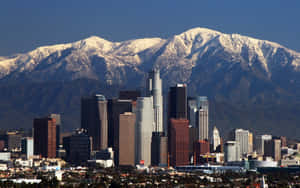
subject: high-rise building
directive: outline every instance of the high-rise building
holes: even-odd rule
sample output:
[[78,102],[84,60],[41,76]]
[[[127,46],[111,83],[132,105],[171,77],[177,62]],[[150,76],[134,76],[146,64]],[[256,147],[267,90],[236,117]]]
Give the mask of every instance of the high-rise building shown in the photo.
[[216,126],[214,126],[213,130],[212,143],[213,151],[216,151],[218,146],[221,144],[221,140],[219,132]]
[[272,135],[259,135],[255,137],[255,149],[258,154],[263,155],[264,155],[264,142],[267,140],[272,140]]
[[33,130],[34,128],[34,154],[37,155],[41,155],[42,157],[51,158],[55,158],[56,156],[56,120],[52,118],[44,117],[46,118],[38,118],[34,119]]
[[167,155],[168,139],[164,134],[163,132],[154,132],[152,133],[151,152],[151,165],[154,166],[167,166]]
[[33,138],[29,137],[24,137],[26,138],[22,138],[21,143],[21,150],[22,154],[25,154],[27,159],[28,159],[32,156],[34,155],[34,149]]
[[240,129],[236,129],[231,132],[231,139],[234,139],[236,142],[239,148],[239,157],[241,158],[249,153],[249,136],[250,132],[248,130]]
[[196,117],[198,127],[199,135],[198,139],[201,140],[208,140],[209,138],[208,131],[209,133],[209,106],[207,97],[203,96],[198,96],[197,99],[197,109],[198,107],[197,115],[197,119]]
[[91,153],[92,137],[91,137],[87,135],[87,131],[83,129],[78,129],[80,130],[76,130],[75,134],[71,135],[72,136],[64,137],[63,140],[63,145],[66,151],[66,160],[71,163],[73,164],[77,164],[78,165],[86,163],[90,158]]
[[225,162],[239,161],[240,159],[239,154],[240,156],[238,149],[239,151],[238,145],[236,141],[227,141],[224,145],[224,158]]
[[148,73],[148,77],[146,85],[147,87],[147,95],[148,97],[152,96],[153,97],[153,101],[154,117],[155,127],[154,131],[157,132],[162,132],[164,131],[163,122],[163,106],[162,87],[162,82],[160,78],[160,72],[158,69],[154,69]]
[[248,140],[248,153],[252,153],[253,151],[253,135],[250,131],[249,133]]
[[[188,97],[187,100],[187,107],[188,105],[187,109],[189,124],[190,124],[192,128],[193,127],[197,128],[198,126],[197,124],[196,126],[197,113],[198,109],[197,106],[197,102],[196,98],[192,97]],[[198,140],[198,135],[197,138]]]
[[7,151],[19,150],[21,147],[21,141],[22,135],[17,131],[10,131],[6,133],[5,140],[6,148],[9,150]]
[[197,156],[210,153],[210,143],[206,140],[198,140],[194,145],[194,152],[196,153],[196,157]]
[[272,157],[275,161],[279,161],[281,158],[281,140],[279,139],[273,139],[271,140],[265,140],[264,143],[264,156],[268,157]]
[[85,97],[81,99],[81,128],[87,130],[87,134],[92,137],[92,149],[95,150],[100,150],[105,149],[107,148],[108,136],[108,132],[107,111],[107,101],[105,97],[105,96],[97,94],[97,95],[90,97]]
[[136,164],[139,164],[140,162],[144,163],[145,166],[149,166],[151,163],[151,139],[153,130],[155,129],[153,104],[152,97],[139,97],[137,101],[136,112],[136,124],[135,139],[136,145],[135,149],[136,153],[135,161],[136,159]]
[[131,112],[133,111],[132,104],[132,100],[108,99],[108,105],[107,109],[108,113],[108,146],[113,148],[114,154],[114,162],[118,167],[119,161],[119,142],[120,134],[119,136],[120,126],[120,114],[122,114],[126,112]]
[[198,129],[196,127],[192,127],[190,124],[189,129],[189,152],[192,157],[194,154],[194,145],[198,140]]
[[134,113],[130,112],[126,112],[122,114],[120,114],[119,125],[119,164],[115,164],[118,166],[135,166],[135,130],[136,116]]
[[170,165],[173,166],[177,166],[188,165],[189,163],[189,123],[187,119],[177,119],[171,118],[170,121],[170,128],[169,133],[170,131],[169,138],[169,151]]
[[61,118],[60,114],[51,114],[47,117],[52,118],[54,118],[56,121],[56,150],[58,151],[60,143],[60,138],[61,122]]
[[281,147],[286,147],[287,145],[287,140],[285,136],[280,136],[281,143]]
[[187,119],[187,89],[185,84],[178,84],[174,87],[170,87],[169,94],[168,113],[168,119],[170,120],[171,118],[180,119]]

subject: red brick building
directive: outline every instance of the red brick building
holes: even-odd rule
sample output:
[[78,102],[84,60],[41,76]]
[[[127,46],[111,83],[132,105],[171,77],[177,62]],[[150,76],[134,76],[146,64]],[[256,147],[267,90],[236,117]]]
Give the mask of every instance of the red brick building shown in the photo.
[[178,166],[189,165],[189,121],[186,119],[177,119],[171,118],[170,120],[169,129],[170,127],[169,134],[170,132],[169,139],[169,146],[170,150],[169,153],[170,165],[173,166]]
[[46,118],[38,118],[34,119],[34,123],[33,127],[34,129],[34,154],[37,155],[41,155],[42,157],[51,158],[55,158],[56,156],[56,120],[53,118],[44,117]]

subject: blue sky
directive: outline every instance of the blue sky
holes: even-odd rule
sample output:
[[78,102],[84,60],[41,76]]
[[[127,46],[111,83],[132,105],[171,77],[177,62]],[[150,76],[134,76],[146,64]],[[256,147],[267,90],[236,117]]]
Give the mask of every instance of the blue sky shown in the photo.
[[76,41],[94,35],[102,37],[109,40],[116,41],[145,37],[161,37],[166,38],[172,35],[177,34],[194,27],[205,27],[221,31],[227,33],[236,33],[277,42],[287,47],[300,52],[300,0],[250,0],[246,1],[240,0],[117,0],[53,0],[49,1],[33,0],[21,1],[23,0],[4,0],[0,2],[0,56],[5,56],[28,51],[40,46],[61,43]]

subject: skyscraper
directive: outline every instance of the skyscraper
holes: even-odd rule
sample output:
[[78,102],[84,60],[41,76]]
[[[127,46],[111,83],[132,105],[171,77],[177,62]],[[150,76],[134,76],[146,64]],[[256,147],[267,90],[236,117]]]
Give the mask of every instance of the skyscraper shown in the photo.
[[170,120],[171,118],[180,119],[187,119],[187,89],[185,84],[178,84],[174,87],[170,87],[169,94],[168,113],[168,119]]
[[153,104],[152,97],[139,97],[137,101],[136,112],[136,129],[135,134],[136,148],[135,146],[136,155],[135,160],[136,158],[136,164],[139,164],[142,160],[145,166],[149,166],[151,163],[151,139],[153,130],[155,129]]
[[157,69],[153,69],[155,70],[150,71],[148,75],[147,84],[146,82],[147,90],[147,95],[148,97],[152,96],[153,97],[153,101],[154,117],[155,127],[154,131],[157,132],[162,132],[164,131],[163,124],[163,106],[162,87],[162,82],[160,78],[160,71]]
[[212,141],[213,151],[216,151],[217,147],[221,144],[221,139],[219,133],[219,132],[216,126],[214,126],[213,130],[213,134]]
[[52,118],[54,118],[56,121],[56,150],[60,149],[59,148],[60,142],[60,138],[61,122],[61,118],[60,114],[51,114],[47,117]]
[[239,157],[242,158],[243,156],[248,154],[249,152],[249,136],[250,132],[248,130],[240,129],[235,129],[232,133],[232,135],[234,139],[239,147]]
[[154,166],[167,166],[167,149],[168,139],[164,134],[163,132],[154,132],[152,133],[151,152],[151,165]]
[[92,137],[93,144],[92,142],[93,151],[94,150],[99,150],[106,149],[107,147],[108,136],[107,107],[107,102],[105,96],[101,95],[94,95],[96,96],[89,97],[85,97],[81,99],[81,128],[87,130],[87,134]]
[[34,154],[37,155],[41,155],[42,157],[51,158],[55,158],[56,156],[56,120],[52,118],[44,117],[46,118],[38,118],[34,119],[34,123],[33,127],[34,131]]
[[274,139],[270,140],[265,140],[264,143],[264,156],[271,157],[276,161],[279,161],[281,158],[281,140],[279,139]]
[[117,165],[126,166],[135,166],[135,130],[136,116],[134,113],[130,112],[126,112],[122,114],[120,114],[119,127],[119,164]]
[[21,147],[22,151],[21,149],[22,154],[25,154],[27,159],[30,159],[28,158],[34,155],[34,151],[33,138],[29,137],[24,137],[26,138],[22,138],[21,143]]
[[120,114],[122,114],[126,112],[132,112],[133,108],[132,107],[132,100],[108,99],[108,105],[107,109],[108,113],[108,146],[113,148],[114,152],[114,162],[117,167],[119,163],[119,152],[120,124]]
[[83,163],[86,163],[90,158],[91,150],[92,138],[86,134],[86,130],[82,129],[78,129],[80,130],[76,130],[75,134],[71,135],[72,136],[64,137],[63,140],[63,145],[66,151],[66,160],[71,163],[79,165]]
[[198,111],[197,116],[197,120],[199,135],[199,140],[208,140],[209,138],[208,131],[209,133],[209,106],[207,97],[203,96],[198,96],[197,99],[197,105]]
[[226,162],[239,161],[240,157],[238,156],[240,155],[238,149],[239,149],[238,146],[237,142],[233,141],[227,141],[224,145],[224,161]]
[[258,154],[263,155],[264,155],[264,142],[268,140],[272,140],[272,135],[258,135],[257,137],[256,135],[255,142],[255,149]]
[[169,148],[170,162],[171,166],[175,167],[176,166],[188,165],[189,163],[189,123],[187,119],[177,119],[171,118],[170,121],[170,133],[168,137],[169,137]]

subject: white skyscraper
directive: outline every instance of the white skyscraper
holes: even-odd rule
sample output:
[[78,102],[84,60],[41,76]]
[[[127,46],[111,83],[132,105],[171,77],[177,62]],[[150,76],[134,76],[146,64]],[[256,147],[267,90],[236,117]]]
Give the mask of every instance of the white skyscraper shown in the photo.
[[239,161],[240,160],[239,153],[239,147],[236,141],[227,141],[224,145],[224,158],[225,162]]
[[197,99],[198,117],[197,115],[198,128],[199,134],[198,133],[199,138],[197,139],[202,140],[209,140],[209,133],[208,135],[209,129],[209,106],[207,97],[203,96],[198,96]]
[[212,141],[213,149],[215,152],[217,148],[221,143],[221,141],[218,129],[217,130],[216,126],[214,126],[213,133]]
[[235,140],[239,146],[239,149],[240,157],[249,153],[249,136],[250,132],[247,130],[240,129],[236,129],[235,132]]
[[135,140],[136,144],[135,151],[136,164],[140,164],[140,161],[144,161],[144,165],[147,166],[151,165],[151,143],[152,133],[154,129],[155,124],[153,120],[154,120],[153,101],[152,97],[138,97],[137,101],[136,112],[136,125]]
[[152,96],[153,97],[153,101],[154,117],[155,126],[153,131],[158,132],[162,132],[164,131],[163,124],[163,106],[162,87],[162,82],[160,78],[160,71],[156,69],[153,70],[148,73],[147,85],[147,95],[148,97]]

